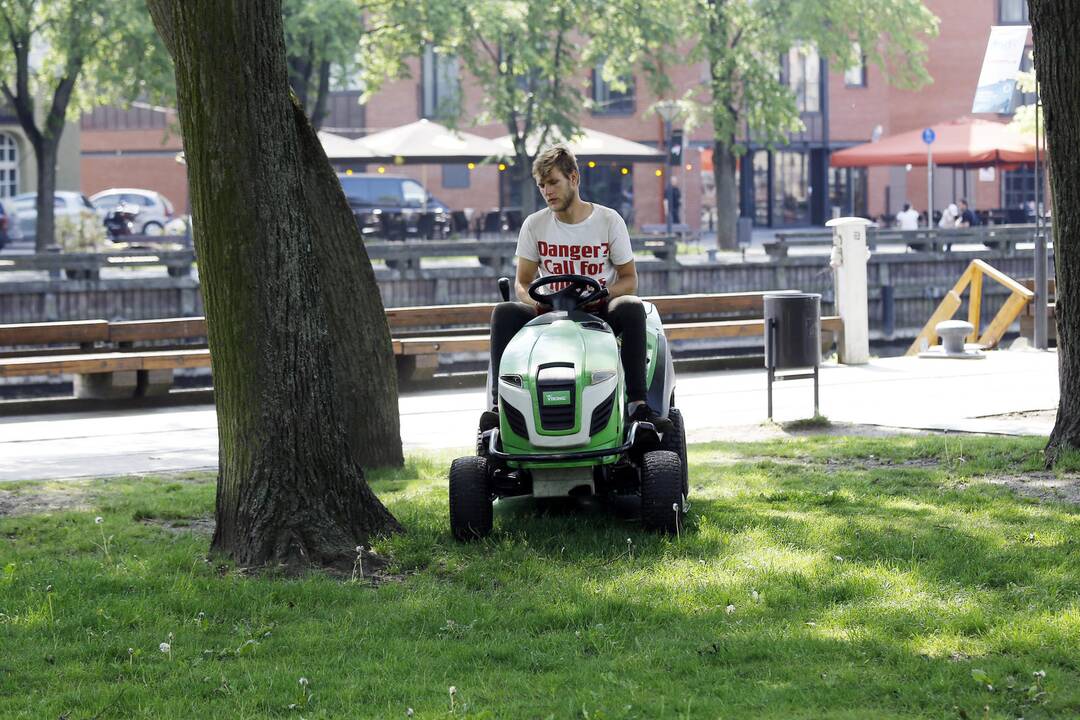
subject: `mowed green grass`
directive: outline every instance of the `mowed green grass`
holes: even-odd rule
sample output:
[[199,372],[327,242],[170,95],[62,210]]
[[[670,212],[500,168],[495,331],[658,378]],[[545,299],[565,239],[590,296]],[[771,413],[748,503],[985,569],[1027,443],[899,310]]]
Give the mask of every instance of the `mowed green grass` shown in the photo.
[[316,575],[301,579],[241,573],[206,555],[209,538],[182,525],[213,512],[213,478],[204,475],[89,481],[62,486],[18,485],[19,494],[63,491],[81,496],[84,510],[0,518],[0,718],[405,718],[411,707],[416,718],[1052,718],[1080,716],[1080,515],[1076,506],[1026,499],[985,480],[992,475],[1030,473],[1041,468],[1041,441],[932,437],[857,438],[818,437],[749,444],[714,444],[691,447],[693,507],[681,538],[643,534],[627,508],[601,505],[540,510],[528,501],[503,504],[492,539],[463,547],[448,536],[446,474],[450,455],[413,457],[401,471],[378,473],[372,484],[409,531],[375,546],[391,559],[390,576],[375,584]]

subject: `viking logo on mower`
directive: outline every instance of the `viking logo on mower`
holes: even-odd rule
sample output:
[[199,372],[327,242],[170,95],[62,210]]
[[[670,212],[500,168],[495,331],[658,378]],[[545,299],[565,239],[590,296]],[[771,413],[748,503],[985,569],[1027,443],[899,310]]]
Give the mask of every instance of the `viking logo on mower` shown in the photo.
[[566,405],[571,404],[571,392],[568,390],[563,390],[561,391],[545,391],[543,394],[543,404],[547,406]]

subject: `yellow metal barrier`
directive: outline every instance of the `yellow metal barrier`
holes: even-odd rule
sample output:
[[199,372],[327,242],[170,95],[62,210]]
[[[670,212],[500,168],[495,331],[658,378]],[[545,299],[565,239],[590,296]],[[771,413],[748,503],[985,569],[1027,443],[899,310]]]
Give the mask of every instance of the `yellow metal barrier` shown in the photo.
[[[962,304],[961,295],[970,285],[968,319],[974,329],[968,340],[989,348],[995,346],[1008,328],[1034,298],[1034,293],[1012,278],[983,261],[977,259],[972,261],[954,286],[947,294],[907,351],[905,355],[916,355],[927,347],[938,343],[938,337],[934,329],[938,323],[951,319]],[[980,338],[982,292],[984,275],[1011,291],[1011,295],[991,321]]]

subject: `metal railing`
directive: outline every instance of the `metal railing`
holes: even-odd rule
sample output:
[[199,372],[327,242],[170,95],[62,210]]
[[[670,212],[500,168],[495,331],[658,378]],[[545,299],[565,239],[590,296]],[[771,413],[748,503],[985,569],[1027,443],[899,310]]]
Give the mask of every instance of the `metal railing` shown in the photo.
[[[901,245],[915,251],[949,252],[957,245],[983,245],[986,249],[1004,251],[1009,254],[1016,252],[1016,245],[1035,242],[1036,225],[1032,224],[1020,225],[983,225],[965,228],[921,228],[914,230],[871,227],[867,229],[867,244],[872,251],[881,245]],[[774,257],[785,257],[790,247],[827,247],[832,245],[832,232],[827,230],[777,232],[775,241],[765,241],[764,246],[767,254]],[[1049,226],[1044,226],[1041,231],[1049,234]]]

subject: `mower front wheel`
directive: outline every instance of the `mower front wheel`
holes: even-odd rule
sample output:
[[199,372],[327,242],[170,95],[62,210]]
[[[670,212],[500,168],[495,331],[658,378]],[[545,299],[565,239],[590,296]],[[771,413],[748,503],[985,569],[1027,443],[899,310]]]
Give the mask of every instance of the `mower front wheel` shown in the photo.
[[683,525],[685,515],[683,502],[681,461],[677,453],[667,450],[658,450],[643,453],[640,471],[641,483],[641,509],[642,525],[646,529],[675,535]]
[[659,449],[672,451],[679,455],[681,463],[681,472],[682,492],[684,496],[689,496],[688,467],[685,428],[681,413],[677,408],[671,407],[668,416],[674,429],[664,434]]
[[487,460],[481,457],[471,456],[456,459],[452,463],[449,476],[449,502],[451,531],[456,540],[465,542],[483,538],[491,533],[493,522],[493,504]]

